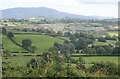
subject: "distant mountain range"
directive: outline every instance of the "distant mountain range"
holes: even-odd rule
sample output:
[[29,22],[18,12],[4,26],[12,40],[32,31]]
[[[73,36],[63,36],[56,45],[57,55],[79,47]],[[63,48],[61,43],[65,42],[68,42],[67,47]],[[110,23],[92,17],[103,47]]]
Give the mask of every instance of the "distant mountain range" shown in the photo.
[[37,8],[12,8],[8,9],[0,10],[0,13],[2,13],[2,17],[0,15],[0,18],[33,18],[34,17],[35,18],[40,17],[44,17],[42,16],[46,17],[50,17],[63,18],[67,17],[72,18],[87,19],[107,19],[110,17],[106,17],[94,16],[86,16],[74,14],[67,13],[58,11],[54,9],[43,7],[39,7]]

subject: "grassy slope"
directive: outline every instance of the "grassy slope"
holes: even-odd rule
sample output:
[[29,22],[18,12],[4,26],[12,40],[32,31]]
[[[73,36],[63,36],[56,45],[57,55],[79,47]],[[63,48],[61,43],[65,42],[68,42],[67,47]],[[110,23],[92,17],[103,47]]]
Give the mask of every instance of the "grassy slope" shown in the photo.
[[[31,39],[33,44],[33,45],[37,47],[36,52],[39,53],[46,51],[51,47],[53,46],[54,42],[64,43],[63,42],[63,41],[59,39],[48,36],[42,35],[15,35],[14,39],[15,39],[17,43],[21,44],[22,40],[25,39]],[[21,51],[19,52],[25,51],[25,50],[18,46],[12,43],[11,40],[10,40],[5,36],[1,37],[3,38],[3,42],[4,48],[10,51],[14,52],[17,51]]]
[[16,45],[9,39],[5,36],[3,34],[2,39],[2,41],[4,49],[7,50],[12,51],[10,52],[21,51],[26,51],[20,47]]
[[39,53],[46,51],[51,47],[53,46],[54,42],[63,43],[63,41],[59,39],[48,36],[42,35],[15,35],[15,39],[17,42],[18,43],[22,44],[21,43],[23,39],[28,39],[32,40],[33,45],[37,47],[36,52]]
[[111,36],[115,35],[118,36],[118,32],[109,32],[107,33]]
[[18,56],[14,57],[7,57],[8,59],[5,59],[6,57],[4,57],[3,56],[2,61],[8,63],[6,62],[11,62],[10,65],[13,66],[26,66],[29,61],[33,58],[36,58],[33,56]]

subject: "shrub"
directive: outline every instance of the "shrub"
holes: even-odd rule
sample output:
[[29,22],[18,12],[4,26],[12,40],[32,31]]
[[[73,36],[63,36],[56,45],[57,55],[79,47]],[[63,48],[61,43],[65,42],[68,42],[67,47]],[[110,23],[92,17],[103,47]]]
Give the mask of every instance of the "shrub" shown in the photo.
[[100,42],[106,42],[106,39],[103,37],[99,37],[98,40]]

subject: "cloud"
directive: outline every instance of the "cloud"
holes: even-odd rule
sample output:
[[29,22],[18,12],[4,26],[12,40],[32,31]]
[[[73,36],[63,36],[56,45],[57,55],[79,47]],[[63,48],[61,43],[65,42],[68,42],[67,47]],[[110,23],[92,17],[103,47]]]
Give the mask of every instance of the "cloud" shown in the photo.
[[115,2],[85,2],[83,3],[90,4],[104,4],[111,5],[115,5],[119,3]]
[[103,4],[110,5],[114,5],[118,4],[119,0],[103,0],[97,1],[99,0],[75,0],[77,1],[81,3],[81,2],[85,4]]

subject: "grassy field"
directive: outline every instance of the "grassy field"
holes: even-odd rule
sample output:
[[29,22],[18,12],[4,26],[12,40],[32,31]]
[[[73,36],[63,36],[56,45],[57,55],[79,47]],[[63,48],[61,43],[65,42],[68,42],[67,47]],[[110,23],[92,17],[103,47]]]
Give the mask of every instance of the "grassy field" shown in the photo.
[[12,51],[10,52],[22,51],[20,52],[25,51],[24,49],[16,45],[9,39],[5,36],[3,34],[2,38],[2,41],[4,49],[7,50]]
[[[83,57],[83,59],[87,65],[88,64],[95,62],[109,62],[113,63],[118,64],[118,58],[120,57],[114,56],[97,56],[93,57]],[[74,59],[78,59],[80,57],[71,57]]]
[[[57,38],[52,37],[43,35],[15,35],[14,38],[15,39],[17,43],[21,44],[22,40],[25,39],[30,39],[32,41],[32,45],[36,46],[37,47],[36,52],[36,53],[40,53],[46,51],[51,47],[53,46],[54,42],[63,43],[63,41]],[[5,36],[3,36],[3,44],[5,49],[15,52],[15,51],[19,51],[20,52],[25,51],[25,50],[18,46],[17,46],[10,41],[12,40],[10,40]]]
[[[13,66],[26,66],[29,61],[33,58],[37,58],[34,56],[18,56],[14,57],[4,57],[2,58],[2,62],[6,62],[6,63],[10,62],[10,65]],[[7,59],[6,60],[6,58],[7,58]]]
[[8,22],[7,25],[10,26],[19,26],[28,25],[20,22]]
[[118,36],[118,32],[109,32],[107,33],[111,36],[115,35]]
[[39,53],[46,51],[51,47],[52,47],[55,42],[62,43],[63,43],[63,41],[59,39],[48,36],[42,35],[15,35],[15,39],[17,42],[18,43],[22,44],[21,43],[23,39],[30,39],[32,41],[33,45],[37,47],[36,52],[38,53],[41,52]]

